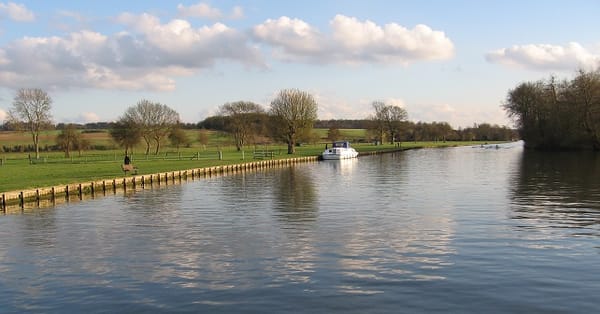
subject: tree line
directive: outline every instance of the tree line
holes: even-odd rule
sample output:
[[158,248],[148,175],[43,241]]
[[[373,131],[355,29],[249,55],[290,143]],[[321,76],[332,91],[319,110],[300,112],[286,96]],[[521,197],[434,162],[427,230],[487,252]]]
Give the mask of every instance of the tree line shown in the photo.
[[[116,122],[101,122],[83,125],[67,124],[59,124],[54,126],[61,131],[55,141],[68,157],[71,151],[86,149],[90,144],[81,135],[80,129],[85,128],[89,130],[108,129],[111,137],[128,154],[131,149],[139,144],[143,144],[147,155],[151,153],[158,154],[161,148],[162,143],[169,140],[173,146],[187,145],[190,141],[183,130],[196,127],[227,132],[232,138],[237,149],[242,150],[245,146],[274,141],[287,144],[289,154],[293,154],[298,143],[318,142],[321,136],[314,131],[315,126],[328,126],[328,140],[341,140],[340,128],[367,129],[367,136],[365,140],[376,143],[408,141],[485,140],[507,140],[514,139],[515,135],[510,129],[494,125],[484,124],[465,129],[453,130],[449,124],[444,122],[416,123],[408,121],[408,114],[404,108],[379,101],[372,102],[373,114],[363,120],[339,120],[317,121],[318,104],[310,93],[296,89],[284,89],[271,101],[269,110],[254,102],[240,101],[222,104],[216,116],[209,117],[197,124],[182,124],[178,112],[166,105],[144,99],[126,109]],[[31,134],[36,158],[39,158],[39,136],[40,132],[53,126],[50,112],[52,100],[42,89],[22,89],[17,92],[8,115],[7,125],[11,128],[25,130]]]
[[548,79],[522,83],[513,89],[509,90],[506,100],[503,106],[517,126],[521,137],[525,142],[526,147],[541,150],[600,150],[600,70],[591,71],[579,70],[572,80],[561,79],[551,75]]

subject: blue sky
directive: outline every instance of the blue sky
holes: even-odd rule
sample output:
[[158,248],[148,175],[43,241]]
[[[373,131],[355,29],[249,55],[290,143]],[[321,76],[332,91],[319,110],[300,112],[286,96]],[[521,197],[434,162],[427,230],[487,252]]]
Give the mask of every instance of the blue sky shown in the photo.
[[433,1],[128,1],[32,1],[10,2],[0,0],[0,120],[5,117],[17,89],[34,87],[46,90],[54,101],[52,112],[55,122],[115,121],[127,108],[144,99],[163,103],[178,111],[183,122],[197,122],[215,113],[223,103],[241,100],[253,101],[267,107],[276,93],[283,88],[297,88],[311,93],[318,101],[320,119],[362,119],[372,113],[371,102],[376,100],[405,107],[411,121],[447,121],[454,127],[464,127],[483,122],[511,125],[500,106],[509,89],[524,81],[543,79],[553,75],[570,79],[578,68],[596,69],[600,63],[600,1],[554,1]]

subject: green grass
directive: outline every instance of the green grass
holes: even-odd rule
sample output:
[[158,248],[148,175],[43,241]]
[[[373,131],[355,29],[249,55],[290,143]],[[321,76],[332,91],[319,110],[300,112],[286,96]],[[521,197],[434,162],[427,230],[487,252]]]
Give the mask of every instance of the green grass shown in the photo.
[[[28,158],[8,158],[4,156],[5,160],[0,168],[0,192],[12,191],[95,181],[105,179],[110,179],[124,176],[121,168],[123,153],[119,151],[95,152],[86,152],[80,157],[67,158],[61,157],[63,153],[43,153],[41,159],[30,165]],[[158,173],[231,164],[236,164],[253,161],[253,148],[245,150],[243,155],[232,147],[221,147],[223,159],[219,161],[219,155],[217,149],[213,148],[202,151],[190,149],[183,149],[180,154],[176,152],[164,153],[158,156],[138,154],[133,154],[133,162],[138,168],[138,175]],[[324,150],[324,144],[299,146],[294,155],[288,155],[285,145],[274,145],[260,148],[266,148],[275,152],[274,159],[308,156],[317,156]],[[477,142],[418,142],[416,143],[403,143],[401,148],[441,147],[463,145],[477,145]],[[388,150],[397,149],[394,145],[386,144],[377,146],[370,144],[355,144],[354,147],[361,152]]]
[[[78,152],[72,152],[70,158],[64,158],[64,152],[40,152],[40,159],[30,163],[29,157],[33,153],[0,153],[1,164],[0,169],[0,192],[12,191],[95,181],[125,176],[120,168],[124,155],[124,150],[115,148],[110,150],[83,151],[80,157]],[[248,162],[254,161],[253,150],[273,150],[277,159],[320,155],[324,149],[326,140],[322,144],[304,145],[297,147],[295,155],[288,155],[286,145],[272,145],[246,146],[244,153],[236,151],[229,136],[220,132],[209,131],[209,145],[203,145],[198,142],[199,130],[185,130],[192,142],[189,147],[181,148],[178,152],[174,147],[163,146],[159,155],[145,155],[145,145],[138,145],[133,151],[132,160],[141,175]],[[365,130],[354,130],[346,129],[341,131],[343,137],[354,141],[353,146],[360,152],[396,149],[394,145],[387,144],[376,146],[369,143],[355,143],[365,136]],[[0,145],[28,145],[32,142],[28,133],[0,132]],[[423,142],[411,143],[402,143],[402,148],[455,146],[460,145],[475,145],[477,142]],[[115,147],[107,132],[84,133],[93,145],[103,145],[107,147]],[[53,145],[53,139],[60,131],[48,131],[43,134],[41,144]],[[320,129],[316,130],[325,137],[327,129]],[[221,150],[223,159],[218,158]]]

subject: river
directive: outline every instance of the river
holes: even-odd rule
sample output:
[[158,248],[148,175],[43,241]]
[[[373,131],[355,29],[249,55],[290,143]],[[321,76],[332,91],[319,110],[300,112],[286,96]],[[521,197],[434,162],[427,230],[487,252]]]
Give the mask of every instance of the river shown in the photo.
[[600,156],[592,153],[536,153],[525,151],[518,142],[494,147],[467,147],[413,150],[397,153],[363,157],[348,161],[328,161],[216,176],[177,185],[163,186],[15,214],[0,216],[0,312],[87,313],[107,312],[280,313],[414,313],[451,312],[592,313],[600,306]]

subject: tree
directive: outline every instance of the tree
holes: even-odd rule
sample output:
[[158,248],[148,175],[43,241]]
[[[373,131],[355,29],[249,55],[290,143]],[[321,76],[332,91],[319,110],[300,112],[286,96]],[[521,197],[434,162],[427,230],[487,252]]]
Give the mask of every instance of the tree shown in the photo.
[[81,133],[78,132],[74,124],[69,124],[63,128],[56,138],[56,142],[59,147],[65,152],[65,157],[70,157],[70,150],[78,148],[78,143],[81,138]]
[[318,106],[312,95],[306,92],[295,89],[285,89],[280,91],[278,95],[271,103],[271,113],[274,118],[277,135],[284,139],[288,147],[288,154],[295,154],[295,148],[299,134],[306,129],[312,129],[314,122],[317,118],[317,114]]
[[333,125],[328,129],[327,134],[327,139],[330,141],[336,141],[340,139],[341,138],[341,134],[340,130],[337,126]]
[[379,101],[373,101],[372,106],[375,112],[370,119],[372,122],[371,128],[376,135],[377,133],[377,141],[383,142],[386,132],[392,145],[400,132],[401,125],[407,118],[407,113],[405,109],[395,105],[387,105],[383,102]]
[[231,133],[234,139],[237,151],[239,151],[257,135],[261,134],[261,129],[264,124],[264,109],[259,105],[252,102],[242,101],[239,101],[225,104],[220,108],[220,113],[228,118],[225,129]]
[[8,114],[8,123],[12,125],[16,125],[30,132],[31,133],[35,150],[35,158],[39,159],[39,138],[40,132],[50,127],[52,123],[50,111],[51,110],[52,100],[44,90],[37,89],[20,89],[14,98],[13,105]]
[[384,139],[386,127],[385,119],[386,113],[386,107],[385,103],[378,101],[373,101],[372,106],[375,112],[369,119],[371,122],[369,129],[375,135],[375,139],[378,143],[382,143]]
[[398,106],[392,105],[388,105],[386,112],[385,119],[387,131],[389,135],[390,144],[394,143],[401,131],[402,122],[406,121],[408,116],[406,110]]
[[186,145],[190,144],[190,140],[185,132],[180,126],[178,123],[171,131],[169,135],[169,139],[172,145],[176,147],[178,152],[181,145]]
[[203,149],[205,149],[209,142],[209,134],[208,130],[204,129],[200,129],[198,135],[198,141],[202,146],[203,144]]
[[521,136],[528,148],[548,150],[573,149],[587,149],[600,150],[600,70],[589,72],[580,70],[572,81],[557,81],[555,77],[545,80],[521,83],[515,88],[509,91],[503,106],[518,128]]
[[109,130],[109,134],[118,145],[125,149],[125,154],[127,157],[129,149],[131,149],[140,142],[141,138],[141,130],[137,126],[137,125],[134,121],[130,120],[125,117],[121,117]]
[[151,142],[154,141],[156,145],[155,155],[159,153],[161,142],[170,132],[174,125],[178,124],[179,118],[179,114],[174,110],[163,104],[153,102],[146,100],[141,100],[134,106],[128,108],[124,115],[125,120],[129,121],[137,126],[140,132],[141,136],[144,140],[146,144],[146,155],[150,154],[149,153]]

